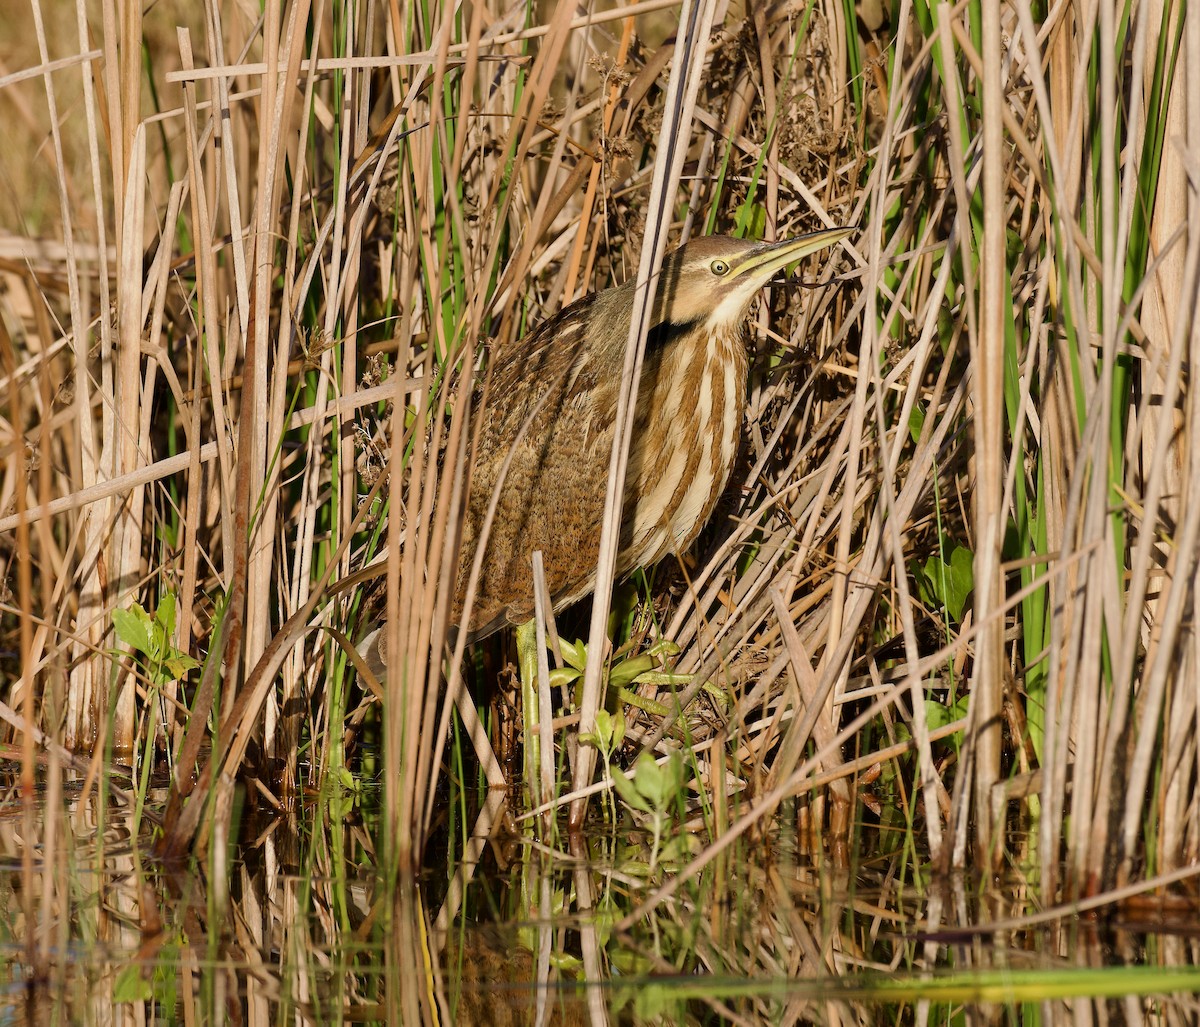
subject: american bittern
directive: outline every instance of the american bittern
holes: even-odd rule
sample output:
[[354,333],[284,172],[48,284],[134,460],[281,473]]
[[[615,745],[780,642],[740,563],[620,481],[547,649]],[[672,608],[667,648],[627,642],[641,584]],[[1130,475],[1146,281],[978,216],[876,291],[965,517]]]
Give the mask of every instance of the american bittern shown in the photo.
[[[469,573],[482,525],[505,459],[516,443],[516,450],[503,481],[468,629],[473,642],[505,626],[525,623],[534,615],[532,553],[542,551],[547,586],[555,612],[590,594],[594,588],[616,407],[634,297],[633,281],[580,299],[541,324],[531,336],[492,352],[492,383],[470,483],[453,617],[460,623]],[[744,410],[748,357],[743,337],[745,320],[754,298],[785,266],[845,238],[851,230],[835,228],[772,244],[722,237],[696,238],[664,259],[652,313],[627,472],[617,576],[687,550],[711,515],[734,467]],[[366,659],[382,680],[386,672],[383,630],[370,641]]]

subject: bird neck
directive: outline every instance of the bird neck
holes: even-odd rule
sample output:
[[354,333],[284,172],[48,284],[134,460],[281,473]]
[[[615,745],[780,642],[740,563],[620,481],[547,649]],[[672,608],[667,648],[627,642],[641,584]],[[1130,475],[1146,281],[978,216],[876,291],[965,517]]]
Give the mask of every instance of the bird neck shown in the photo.
[[703,324],[697,321],[679,322],[664,321],[654,325],[647,334],[646,341],[646,356],[657,353],[661,353],[681,342],[685,342],[692,333],[702,330]]
[[665,334],[663,346],[648,355],[639,391],[637,426],[631,447],[625,518],[630,538],[621,570],[652,564],[672,553],[681,553],[691,544],[727,485],[736,458],[744,412],[748,359],[740,324],[711,330],[703,325],[690,331],[673,330]]

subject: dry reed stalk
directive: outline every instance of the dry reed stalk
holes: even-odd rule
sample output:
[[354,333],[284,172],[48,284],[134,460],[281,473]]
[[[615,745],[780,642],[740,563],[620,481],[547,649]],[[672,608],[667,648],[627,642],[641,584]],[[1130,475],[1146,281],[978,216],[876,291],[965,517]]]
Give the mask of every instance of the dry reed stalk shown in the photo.
[[1009,315],[1004,309],[1009,287],[1006,281],[1006,149],[1003,144],[1004,67],[1001,48],[1001,12],[998,4],[986,5],[982,18],[982,188],[984,220],[980,254],[980,301],[977,326],[969,326],[972,369],[972,409],[976,464],[974,505],[975,555],[974,617],[988,626],[977,644],[971,685],[972,747],[970,769],[973,776],[973,816],[977,837],[976,861],[982,872],[997,870],[1002,864],[1003,846],[995,839],[1001,822],[991,806],[991,793],[1001,771],[1001,717],[1006,659],[1003,622],[989,616],[1003,601],[1004,589],[1000,568],[1006,511],[1001,506],[1005,474],[1004,395],[1005,326]]
[[[647,283],[654,282],[664,256],[675,191],[690,139],[690,128],[714,14],[710,0],[684,0],[681,16],[682,44],[677,49],[665,100],[666,133],[663,148],[657,158],[646,219],[648,246],[643,244],[621,384],[615,415],[615,429],[608,479],[588,647],[592,657],[587,666],[580,703],[579,735],[595,733],[595,716],[601,702],[602,654],[620,534],[620,514],[638,391],[653,298]],[[591,783],[595,768],[595,747],[584,747],[574,768],[572,784],[575,791]],[[576,801],[569,812],[573,829],[581,828],[587,805]]]

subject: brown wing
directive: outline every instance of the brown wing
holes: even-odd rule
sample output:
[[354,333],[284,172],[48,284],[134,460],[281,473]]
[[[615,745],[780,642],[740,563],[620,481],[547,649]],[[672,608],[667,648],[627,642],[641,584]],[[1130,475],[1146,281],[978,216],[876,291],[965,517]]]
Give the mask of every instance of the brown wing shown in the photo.
[[611,367],[602,346],[584,333],[588,318],[598,300],[595,296],[582,299],[543,323],[530,337],[494,352],[491,384],[468,497],[455,612],[460,617],[467,583],[486,513],[510,450],[513,456],[502,483],[471,617],[471,640],[481,638],[505,625],[526,622],[533,613],[532,552],[542,551],[549,591],[556,610],[592,590],[604,500],[619,371]]

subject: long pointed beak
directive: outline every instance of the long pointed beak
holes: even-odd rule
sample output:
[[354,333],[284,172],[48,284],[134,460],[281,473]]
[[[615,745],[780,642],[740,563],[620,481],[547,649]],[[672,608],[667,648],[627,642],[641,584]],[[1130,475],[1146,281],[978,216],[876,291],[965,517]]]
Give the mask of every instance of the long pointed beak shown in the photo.
[[792,263],[837,243],[851,235],[856,229],[840,227],[810,233],[794,238],[762,245],[750,251],[745,258],[735,269],[735,276],[740,278],[748,274],[767,282],[777,272]]

